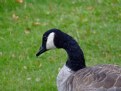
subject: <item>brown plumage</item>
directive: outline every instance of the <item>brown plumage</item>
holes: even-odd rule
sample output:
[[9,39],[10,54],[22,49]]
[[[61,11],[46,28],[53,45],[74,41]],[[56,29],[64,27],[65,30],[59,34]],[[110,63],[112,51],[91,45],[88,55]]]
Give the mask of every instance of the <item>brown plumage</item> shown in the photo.
[[89,67],[85,68],[80,70],[73,74],[69,77],[66,84],[68,88],[67,87],[67,91],[121,91],[121,68],[119,66],[115,65],[97,65],[99,66]]

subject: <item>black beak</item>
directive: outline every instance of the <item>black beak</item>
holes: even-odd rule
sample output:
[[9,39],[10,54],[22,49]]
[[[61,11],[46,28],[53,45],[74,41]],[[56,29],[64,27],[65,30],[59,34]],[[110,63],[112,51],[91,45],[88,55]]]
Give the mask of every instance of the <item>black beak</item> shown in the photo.
[[46,51],[46,49],[42,46],[39,50],[36,55],[37,57]]

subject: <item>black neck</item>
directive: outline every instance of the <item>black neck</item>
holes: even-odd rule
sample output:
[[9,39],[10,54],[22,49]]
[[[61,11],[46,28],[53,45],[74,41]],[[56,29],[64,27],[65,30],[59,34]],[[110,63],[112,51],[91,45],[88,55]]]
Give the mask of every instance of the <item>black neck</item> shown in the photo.
[[77,43],[74,39],[73,39],[69,40],[69,41],[65,43],[64,48],[66,51],[68,55],[68,60],[67,58],[66,66],[70,68],[70,69],[74,71],[79,71],[77,70],[82,69],[86,67],[85,62],[84,55],[81,49]]

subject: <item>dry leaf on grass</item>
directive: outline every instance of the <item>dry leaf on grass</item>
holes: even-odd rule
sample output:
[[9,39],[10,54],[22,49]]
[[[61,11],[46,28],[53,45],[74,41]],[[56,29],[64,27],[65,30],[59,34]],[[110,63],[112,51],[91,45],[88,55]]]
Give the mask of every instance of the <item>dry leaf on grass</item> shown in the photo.
[[30,34],[31,30],[30,28],[25,28],[27,29],[23,32],[26,34]]
[[22,4],[24,1],[25,0],[16,0],[16,2]]
[[88,5],[87,10],[92,10],[90,11],[94,10],[94,7],[93,6],[89,6]]
[[37,26],[40,25],[40,22],[33,22],[32,24],[33,26]]
[[18,20],[19,19],[19,15],[18,17],[15,13],[13,14],[12,15],[13,20]]

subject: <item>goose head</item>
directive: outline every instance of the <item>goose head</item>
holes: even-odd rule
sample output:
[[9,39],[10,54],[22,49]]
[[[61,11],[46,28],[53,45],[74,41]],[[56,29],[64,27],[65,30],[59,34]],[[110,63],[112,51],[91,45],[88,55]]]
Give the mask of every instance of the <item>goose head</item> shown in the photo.
[[65,43],[67,42],[65,41],[66,39],[65,33],[62,32],[58,29],[51,29],[49,30],[43,34],[42,40],[42,44],[39,50],[36,55],[37,56],[38,56],[47,51],[51,49],[59,48],[63,48]]

